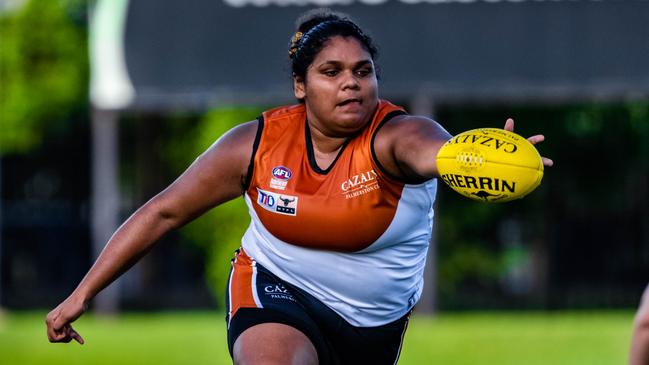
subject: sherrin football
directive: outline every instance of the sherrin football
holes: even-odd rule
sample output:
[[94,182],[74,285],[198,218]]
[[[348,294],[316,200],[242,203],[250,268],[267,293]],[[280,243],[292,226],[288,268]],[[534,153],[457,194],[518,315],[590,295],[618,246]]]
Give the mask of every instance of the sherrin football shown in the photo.
[[512,132],[494,128],[481,128],[464,132],[455,136],[444,144],[440,149],[437,156],[437,166],[440,177],[447,185],[457,192],[471,199],[483,202],[505,202],[522,198],[537,188],[542,180],[544,168],[541,157],[535,147],[523,137]]

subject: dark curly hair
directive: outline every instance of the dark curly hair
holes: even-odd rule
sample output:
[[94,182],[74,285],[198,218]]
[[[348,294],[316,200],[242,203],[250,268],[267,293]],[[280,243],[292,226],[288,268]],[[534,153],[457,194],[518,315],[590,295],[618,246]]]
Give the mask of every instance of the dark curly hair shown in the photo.
[[315,9],[305,13],[296,21],[296,32],[291,39],[289,47],[289,57],[291,61],[292,76],[306,81],[307,69],[324,46],[327,41],[334,36],[351,37],[357,39],[362,46],[370,55],[373,61],[378,57],[378,51],[371,38],[361,30],[361,28],[345,14],[333,12],[329,9]]

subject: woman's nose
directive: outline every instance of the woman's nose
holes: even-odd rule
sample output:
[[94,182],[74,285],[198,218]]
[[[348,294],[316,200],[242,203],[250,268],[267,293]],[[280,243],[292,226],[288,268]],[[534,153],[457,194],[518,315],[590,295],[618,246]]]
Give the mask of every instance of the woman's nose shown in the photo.
[[357,89],[361,86],[360,85],[359,81],[356,76],[353,72],[345,72],[344,75],[342,86],[342,90],[349,89]]

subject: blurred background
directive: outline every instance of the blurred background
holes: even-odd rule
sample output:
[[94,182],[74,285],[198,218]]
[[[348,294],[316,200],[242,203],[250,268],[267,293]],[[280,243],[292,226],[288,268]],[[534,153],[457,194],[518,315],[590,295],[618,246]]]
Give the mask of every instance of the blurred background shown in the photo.
[[[413,114],[432,116],[452,134],[479,127],[501,127],[507,117],[515,118],[519,135],[546,134],[538,150],[555,161],[537,190],[521,201],[499,205],[482,204],[465,199],[440,183],[436,211],[436,223],[426,276],[426,291],[416,311],[422,323],[432,318],[488,312],[500,323],[509,321],[501,313],[542,313],[535,320],[543,324],[551,313],[597,313],[593,318],[614,314],[619,342],[612,355],[617,359],[625,348],[633,311],[649,277],[649,1],[621,1],[285,0],[95,0],[0,0],[0,309],[0,342],[9,347],[8,323],[20,323],[21,313],[28,313],[51,309],[74,289],[116,227],[146,201],[170,184],[199,154],[232,126],[251,120],[269,107],[293,102],[287,51],[298,15],[319,4],[350,14],[379,43],[380,95],[406,107]],[[223,298],[229,260],[250,220],[242,198],[217,208],[178,231],[165,236],[154,250],[93,302],[95,313],[156,313],[162,310],[211,310],[210,320],[222,327]],[[414,328],[412,343],[434,337],[434,329]],[[215,346],[227,356],[224,341]],[[460,332],[459,339],[476,330]],[[449,328],[463,328],[455,322]]]

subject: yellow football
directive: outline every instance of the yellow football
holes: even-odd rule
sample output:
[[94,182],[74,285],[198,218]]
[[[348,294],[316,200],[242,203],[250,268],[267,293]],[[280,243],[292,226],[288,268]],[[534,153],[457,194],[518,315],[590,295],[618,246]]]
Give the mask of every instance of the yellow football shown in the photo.
[[453,137],[441,147],[436,158],[439,175],[444,182],[455,191],[471,199],[483,202],[505,202],[522,198],[538,187],[542,179],[544,168],[541,157],[535,147],[523,137],[511,132],[494,128],[481,128],[464,132]]

